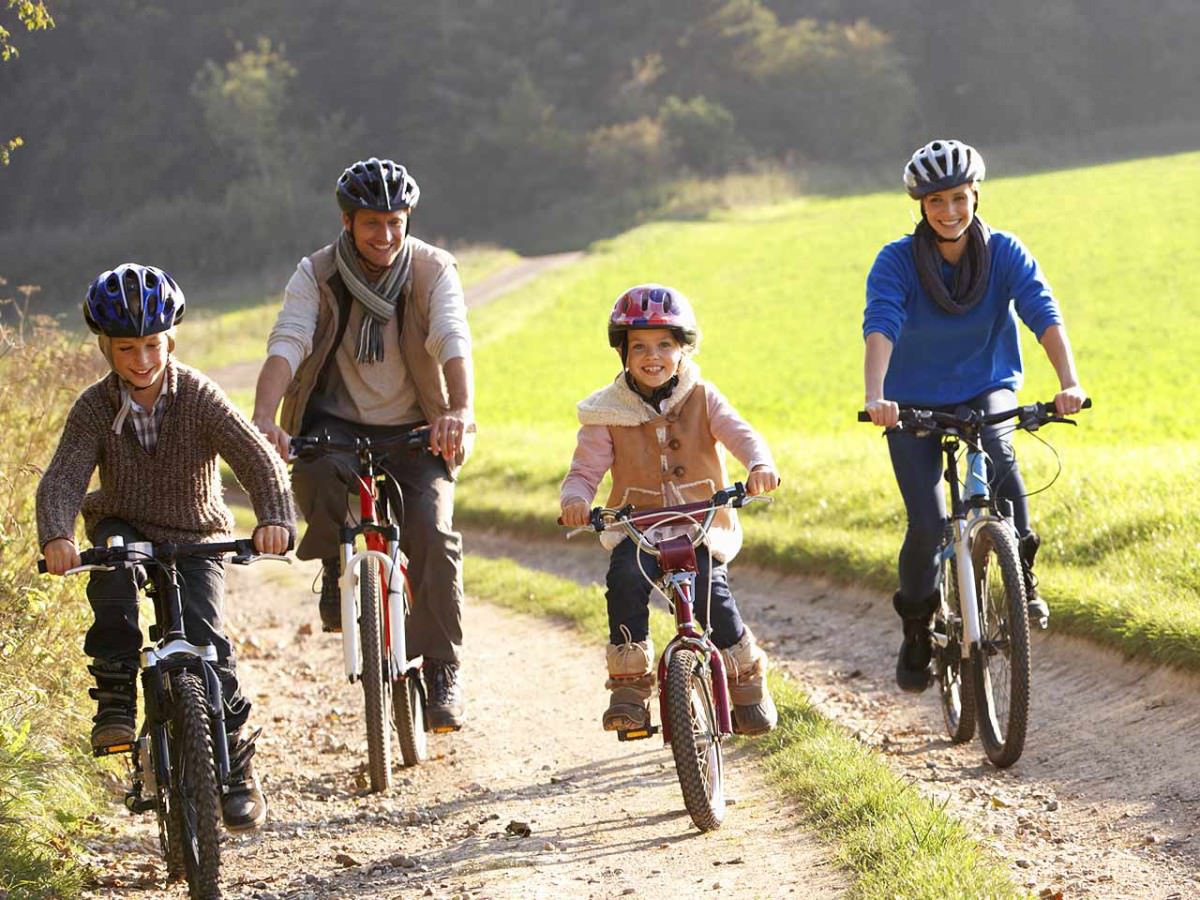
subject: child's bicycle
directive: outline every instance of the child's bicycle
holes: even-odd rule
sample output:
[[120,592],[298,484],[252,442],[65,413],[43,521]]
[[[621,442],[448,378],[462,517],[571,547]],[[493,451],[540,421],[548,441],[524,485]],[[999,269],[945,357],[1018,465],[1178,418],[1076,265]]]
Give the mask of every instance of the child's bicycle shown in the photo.
[[[901,406],[898,428],[918,434],[939,434],[945,458],[945,479],[949,486],[951,518],[937,556],[941,602],[934,618],[934,653],[944,720],[950,739],[958,744],[972,739],[978,721],[981,741],[988,759],[999,768],[1011,766],[1022,755],[1026,734],[1031,676],[1030,623],[1016,531],[1011,518],[1011,502],[990,496],[986,456],[981,444],[984,427],[1016,419],[1013,430],[1035,431],[1047,423],[1076,424],[1056,414],[1054,402],[1027,405],[987,415],[973,409],[950,413]],[[957,467],[960,445],[966,445],[965,498]],[[858,421],[871,421],[866,411],[859,411]],[[1082,406],[1090,409],[1090,398]]]
[[[231,562],[244,565],[267,558],[292,562],[287,556],[256,553],[251,539],[197,544],[125,542],[115,535],[106,546],[81,551],[81,564],[64,574],[135,568],[137,581],[153,601],[155,619],[148,629],[153,646],[143,649],[140,658],[144,719],[136,742],[95,750],[97,756],[129,754],[131,785],[125,795],[125,806],[136,814],[153,810],[157,816],[160,845],[170,880],[186,878],[191,898],[216,898],[221,896],[219,834],[221,796],[229,789],[230,762],[225,730],[222,689],[213,665],[218,659],[214,646],[191,644],[184,633],[181,591],[176,566],[177,560],[192,557],[220,558],[232,554]],[[39,571],[45,572],[44,560],[38,562]]]
[[[742,483],[716,491],[710,500],[662,508],[634,510],[630,505],[621,509],[593,508],[590,525],[568,533],[568,537],[586,530],[601,532],[614,526],[622,529],[640,550],[657,558],[662,575],[657,580],[646,578],[667,600],[675,617],[676,633],[660,655],[657,669],[661,731],[664,742],[671,747],[686,809],[700,831],[717,830],[723,821],[726,806],[723,785],[723,763],[721,742],[733,732],[724,660],[709,636],[711,628],[701,633],[693,616],[694,591],[697,569],[695,547],[705,540],[718,509],[739,508],[756,501],[770,502],[766,496],[748,496]],[[694,536],[681,535],[660,540],[650,540],[645,533],[650,527],[681,525],[694,527]],[[660,727],[649,725],[642,729],[617,732],[621,741],[650,738]]]
[[[404,766],[414,766],[428,757],[426,699],[421,674],[422,658],[407,658],[405,622],[411,608],[411,589],[407,575],[407,560],[400,548],[400,534],[403,521],[403,500],[398,484],[378,462],[388,449],[406,448],[422,452],[429,444],[429,428],[421,428],[385,438],[362,437],[341,442],[327,435],[292,437],[292,454],[303,459],[327,454],[352,453],[357,456],[358,515],[347,509],[347,524],[341,529],[340,572],[339,584],[345,673],[350,682],[362,683],[366,710],[369,779],[372,793],[389,790],[392,783],[391,721],[395,724]],[[366,549],[356,551],[356,538],[363,535]],[[386,595],[381,595],[381,585],[386,585]]]

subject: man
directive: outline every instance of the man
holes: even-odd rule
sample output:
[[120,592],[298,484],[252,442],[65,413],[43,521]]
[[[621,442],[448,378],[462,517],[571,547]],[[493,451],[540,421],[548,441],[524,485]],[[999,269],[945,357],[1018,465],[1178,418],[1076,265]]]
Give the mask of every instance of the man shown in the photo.
[[[407,631],[409,653],[423,655],[430,724],[434,731],[457,730],[464,720],[459,665],[461,642],[461,538],[452,525],[454,478],[469,451],[468,431],[473,431],[471,349],[463,291],[453,255],[407,234],[420,188],[402,165],[373,157],[348,167],[336,184],[343,229],[337,240],[302,260],[285,290],[284,304],[268,340],[268,357],[258,377],[253,421],[286,458],[290,434],[329,434],[339,441],[359,436],[382,437],[423,424],[431,426],[430,453],[391,452],[383,463],[399,483],[405,505],[401,545],[409,560],[409,573],[415,596]],[[295,462],[291,481],[308,529],[296,552],[300,558],[324,560],[319,611],[324,631],[340,631],[338,531],[344,521],[355,459],[348,455]],[[278,425],[274,419],[281,400],[284,404]]]

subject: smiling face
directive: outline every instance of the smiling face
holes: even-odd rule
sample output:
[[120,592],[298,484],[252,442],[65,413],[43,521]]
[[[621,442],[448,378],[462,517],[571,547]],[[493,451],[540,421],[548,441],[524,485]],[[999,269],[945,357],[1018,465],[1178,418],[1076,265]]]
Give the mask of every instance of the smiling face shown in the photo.
[[683,354],[683,348],[669,329],[634,329],[627,333],[626,369],[640,386],[649,391],[662,386],[677,373]]
[[376,270],[381,270],[390,266],[400,252],[407,229],[408,210],[384,212],[369,210],[360,210],[352,216],[343,212],[343,224],[350,231],[359,254],[366,265]]
[[968,182],[945,190],[931,193],[922,198],[921,203],[925,217],[936,233],[945,240],[957,240],[966,231],[974,217],[977,200],[976,188]]
[[169,338],[164,332],[144,337],[119,337],[111,339],[111,363],[118,376],[131,386],[134,399],[144,406],[147,399],[152,402],[158,395],[169,354]]

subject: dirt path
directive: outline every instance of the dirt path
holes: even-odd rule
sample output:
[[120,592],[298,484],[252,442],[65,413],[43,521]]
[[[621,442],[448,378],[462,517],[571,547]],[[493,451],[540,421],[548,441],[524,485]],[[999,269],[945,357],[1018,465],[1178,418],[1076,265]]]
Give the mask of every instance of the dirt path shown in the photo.
[[[1015,881],[1047,896],[1123,898],[1200,898],[1200,678],[1131,662],[1080,640],[1040,633],[1035,636],[1032,710],[1025,756],[1004,772],[989,766],[977,741],[956,747],[946,740],[935,690],[915,698],[894,688],[893,670],[900,629],[885,597],[736,566],[732,577],[739,605],[776,660],[787,666],[825,713],[886,755],[892,765],[964,821],[1011,863]],[[506,556],[586,582],[603,580],[603,560],[595,547],[517,541],[499,534],[471,533],[466,540],[471,552]]]
[[[258,835],[227,838],[223,848],[223,879],[230,897],[276,898],[395,897],[489,898],[732,895],[740,897],[834,897],[843,894],[849,879],[829,862],[829,854],[796,825],[797,810],[775,798],[743,747],[728,761],[729,788],[734,800],[721,831],[701,836],[685,813],[670,757],[659,741],[621,744],[598,728],[605,701],[602,644],[544,622],[469,602],[466,620],[469,649],[464,665],[470,725],[456,736],[431,736],[431,760],[410,770],[396,769],[397,787],[388,795],[366,794],[361,690],[342,679],[339,638],[306,632],[316,625],[315,601],[309,590],[316,568],[260,565],[231,571],[229,582],[230,631],[237,637],[244,680],[255,703],[254,721],[266,727],[257,759],[272,808],[269,822]],[[152,818],[125,816],[114,806],[103,837],[92,842],[92,861],[105,876],[89,897],[185,897],[185,890],[165,885]],[[514,822],[528,823],[529,836],[513,835]]]

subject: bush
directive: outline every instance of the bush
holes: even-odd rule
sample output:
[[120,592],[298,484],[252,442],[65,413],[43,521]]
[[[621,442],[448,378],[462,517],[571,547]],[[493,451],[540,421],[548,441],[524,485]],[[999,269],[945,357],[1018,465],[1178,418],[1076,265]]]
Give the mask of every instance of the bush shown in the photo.
[[658,117],[674,155],[682,163],[702,175],[722,174],[748,155],[748,148],[739,136],[734,116],[722,105],[699,96],[683,101],[672,95],[661,106]]
[[588,170],[601,188],[608,184],[615,193],[631,185],[646,185],[664,178],[674,162],[661,123],[646,116],[638,119],[593,130],[587,137],[586,162]]

